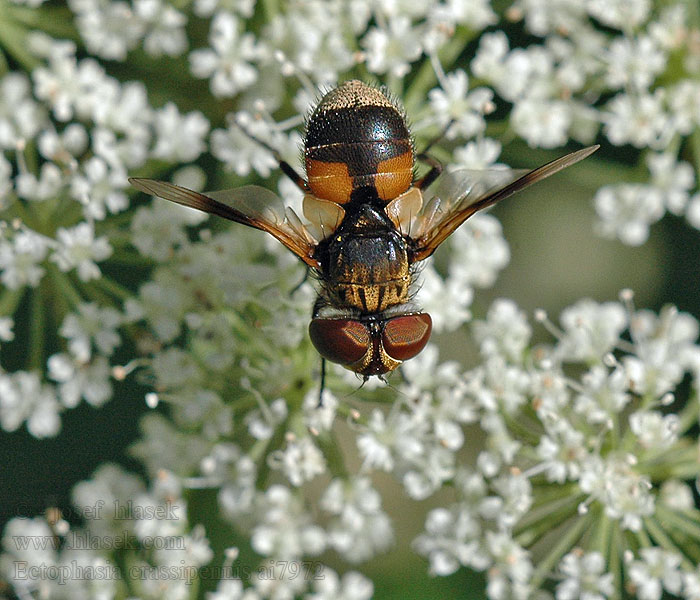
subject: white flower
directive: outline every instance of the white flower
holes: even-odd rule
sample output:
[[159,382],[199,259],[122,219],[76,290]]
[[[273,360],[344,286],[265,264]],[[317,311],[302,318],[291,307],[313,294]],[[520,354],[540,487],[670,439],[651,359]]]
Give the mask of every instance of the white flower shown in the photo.
[[238,175],[243,177],[249,174],[253,168],[261,177],[268,177],[273,169],[279,165],[273,155],[248,135],[244,131],[276,148],[282,134],[273,132],[268,124],[262,120],[255,120],[248,113],[240,112],[235,115],[235,120],[230,120],[227,130],[219,129],[214,130],[211,135],[211,151],[214,156],[225,164],[225,168],[233,171]]
[[431,260],[422,267],[420,274],[420,287],[416,294],[416,300],[423,310],[431,315],[433,331],[437,332],[454,330],[470,320],[471,314],[469,307],[473,299],[473,289],[468,285],[451,279],[447,280],[443,279],[434,268]]
[[488,88],[478,88],[469,93],[468,86],[468,77],[465,71],[459,69],[445,75],[440,87],[431,90],[428,95],[431,109],[439,126],[443,129],[452,119],[454,122],[446,133],[447,138],[451,139],[460,135],[467,139],[483,132],[486,125],[483,115],[488,112],[491,106],[493,93]]
[[616,145],[623,145],[628,143],[638,148],[664,148],[674,133],[672,117],[665,111],[663,104],[665,95],[663,89],[657,89],[651,94],[632,95],[625,93],[621,93],[616,96],[606,105],[606,109],[601,116],[604,126],[604,131],[609,140]]
[[586,459],[588,455],[585,449],[585,438],[582,432],[574,429],[570,426],[562,426],[547,435],[541,437],[537,452],[542,461],[541,465],[545,470],[547,480],[562,483],[568,479],[577,480],[579,476],[581,465]]
[[184,163],[194,161],[206,148],[204,138],[209,131],[209,122],[200,111],[193,111],[182,116],[177,107],[173,102],[169,102],[161,109],[155,112],[154,126],[156,131],[156,142],[153,151],[153,156],[161,159]]
[[686,5],[681,3],[677,4],[672,4],[661,8],[655,18],[648,23],[648,32],[661,47],[667,50],[675,50],[684,45],[687,28],[687,24],[688,14]]
[[35,437],[40,438],[55,436],[60,429],[59,411],[61,407],[56,397],[55,390],[50,386],[42,384],[35,372],[18,371],[10,376],[0,375],[0,424],[5,431],[15,431],[25,420],[28,432]]
[[11,289],[15,290],[26,285],[37,287],[44,273],[44,269],[39,264],[45,259],[48,249],[47,239],[28,229],[21,229],[11,241],[0,239],[0,268],[2,272],[0,279],[4,285]]
[[63,405],[68,408],[74,408],[83,397],[88,403],[94,406],[101,406],[112,396],[112,387],[110,381],[110,367],[106,358],[102,356],[96,357],[92,362],[85,364],[76,361],[68,355],[62,353],[52,355],[48,361],[49,377],[59,383],[58,394]]
[[284,560],[297,560],[306,555],[316,555],[323,551],[327,542],[326,534],[321,528],[313,523],[310,516],[305,512],[303,503],[288,488],[281,485],[272,485],[257,502],[258,522],[252,531],[251,544],[256,552],[264,556],[272,556]]
[[38,137],[38,147],[40,152],[46,159],[60,163],[72,164],[75,158],[84,153],[88,146],[89,140],[87,132],[84,126],[79,123],[70,123],[59,134],[54,128],[47,128],[42,131]]
[[[244,597],[243,583],[239,578],[222,577],[218,582],[215,592],[207,592],[206,597],[207,600],[242,600]],[[254,598],[251,594],[250,596],[246,596],[246,598],[250,597],[250,600]]]
[[305,437],[299,440],[288,441],[286,448],[272,455],[270,463],[273,468],[280,469],[294,486],[298,487],[326,471],[326,463],[323,455],[310,437]]
[[306,395],[303,403],[305,424],[308,430],[319,432],[330,431],[334,422],[339,402],[336,396],[326,387],[323,391],[322,403],[319,407],[319,397],[317,389],[311,389]]
[[14,324],[14,320],[9,317],[0,317],[0,341],[6,342],[14,340],[14,334],[13,330]]
[[82,481],[73,487],[71,494],[72,503],[76,510],[86,521],[92,535],[109,536],[121,535],[125,531],[132,533],[134,523],[133,519],[125,519],[124,515],[130,500],[145,492],[144,484],[136,475],[129,473],[122,468],[114,464],[106,463],[98,467],[90,479]]
[[556,100],[548,101],[541,98],[527,97],[521,101],[517,102],[511,114],[511,122],[514,129],[531,147],[553,148],[564,145],[568,139],[568,131],[572,121],[572,115],[568,103]]
[[212,20],[209,39],[210,48],[195,50],[190,55],[190,67],[193,74],[200,78],[210,78],[210,85],[212,93],[218,97],[230,97],[253,84],[258,76],[258,71],[251,63],[257,60],[260,55],[260,49],[256,44],[255,36],[250,33],[241,33],[241,27],[237,18],[228,12],[219,12]]
[[694,342],[698,335],[698,322],[688,313],[679,313],[675,307],[665,307],[658,316],[650,311],[637,311],[631,320],[630,332],[636,347],[636,355],[624,356],[623,363],[632,390],[640,394],[649,394],[659,397],[670,391],[678,384],[687,368],[692,366]]
[[499,31],[481,36],[475,58],[471,61],[471,68],[474,75],[486,80],[493,85],[498,93],[505,99],[512,102],[521,97],[527,89],[528,80],[532,73],[532,59],[523,49],[516,49],[509,53],[509,44],[505,33]]
[[507,299],[497,299],[491,304],[484,321],[475,321],[472,326],[475,338],[479,343],[481,353],[486,356],[495,354],[499,354],[510,361],[518,363],[522,360],[524,352],[529,342],[532,331],[524,312],[518,308],[514,301]]
[[575,412],[583,416],[590,423],[611,423],[613,416],[619,414],[632,398],[628,392],[628,380],[624,369],[616,368],[610,372],[601,365],[595,365],[580,378],[583,388],[575,400],[574,408]]
[[666,56],[650,36],[640,36],[635,38],[618,37],[613,40],[605,57],[607,64],[606,82],[612,90],[625,88],[635,90],[644,91],[653,83],[655,79],[666,68]]
[[677,441],[678,437],[678,416],[674,414],[663,415],[657,411],[638,411],[630,415],[629,421],[631,430],[637,437],[642,447],[647,448],[663,449],[668,447]]
[[493,559],[494,567],[488,570],[489,580],[487,591],[489,598],[520,598],[524,599],[532,596],[528,584],[533,568],[528,552],[519,545],[506,532],[496,532],[487,531],[486,536],[487,548]]
[[642,526],[642,519],[653,514],[654,510],[654,497],[650,493],[651,485],[647,477],[636,472],[630,463],[631,459],[612,454],[604,458],[592,455],[582,465],[579,483],[581,490],[590,495],[603,504],[607,516],[614,519],[619,519],[621,527],[633,531],[639,531]]
[[[280,63],[283,75],[298,72],[311,75],[314,80],[321,84],[333,85],[337,82],[339,73],[346,71],[354,65],[356,58],[353,54],[353,48],[348,45],[347,29],[350,25],[348,21],[354,18],[362,18],[359,10],[355,13],[355,7],[346,12],[342,4],[331,2],[311,2],[292,4],[284,14],[276,14],[264,28],[262,37],[274,48],[273,53],[276,60]],[[301,30],[305,35],[298,35]]]
[[674,511],[681,511],[692,510],[695,506],[694,502],[693,491],[689,485],[682,481],[675,479],[668,479],[662,484],[659,495],[659,501]]
[[25,74],[18,72],[8,72],[0,81],[0,149],[15,149],[20,141],[29,141],[46,125],[46,114],[35,101],[31,98],[29,80]]
[[675,128],[684,135],[690,134],[693,128],[700,125],[700,82],[693,80],[684,79],[680,81],[669,90],[668,103],[674,122]]
[[151,135],[149,126],[153,117],[153,110],[149,105],[147,100],[145,86],[139,82],[130,82],[123,85],[117,84],[115,80],[109,80],[109,85],[105,85],[103,97],[93,107],[94,120],[99,125],[91,132],[92,142],[95,153],[107,161],[114,169],[137,168],[143,165],[147,158]]
[[[488,428],[492,426],[499,430],[503,425],[499,418],[493,421],[486,420],[492,417],[499,417],[495,414],[500,407],[506,414],[515,413],[527,400],[527,395],[532,383],[531,375],[522,367],[508,364],[502,356],[495,354],[487,357],[481,366],[473,370],[468,376],[468,391],[480,405],[490,413],[486,419],[482,419],[481,426]],[[504,440],[497,446],[501,452],[508,452],[509,445]],[[497,431],[491,431],[493,435]]]
[[681,215],[689,201],[690,193],[695,184],[695,177],[693,168],[688,162],[680,161],[670,153],[648,154],[647,161],[652,178],[651,183],[661,191],[667,210],[676,215]]
[[614,589],[613,573],[607,573],[605,560],[601,554],[597,551],[585,553],[575,550],[562,557],[558,567],[565,579],[556,586],[556,600],[603,600],[613,595]]
[[651,9],[651,4],[650,0],[591,0],[586,5],[588,12],[594,17],[606,25],[627,31],[632,30],[645,22]]
[[135,16],[131,8],[126,2],[105,0],[69,0],[69,6],[76,15],[77,26],[88,50],[103,59],[124,61],[128,51],[136,45],[143,33],[143,25],[140,19]]
[[620,335],[628,325],[624,308],[618,303],[612,302],[598,303],[589,299],[583,299],[563,311],[560,318],[565,334],[558,343],[558,350],[566,360],[599,360],[607,352],[613,349],[618,340]]
[[444,23],[464,25],[468,27],[473,31],[479,31],[490,25],[494,24],[498,19],[492,8],[487,0],[448,0],[435,6],[428,13],[428,18],[440,24]]
[[113,253],[106,236],[94,238],[94,227],[89,223],[83,222],[70,229],[60,227],[57,231],[57,239],[58,245],[54,250],[50,258],[55,262],[61,270],[65,272],[77,268],[79,278],[83,281],[87,281],[100,277],[101,272],[96,263],[106,259]]
[[243,453],[237,445],[230,443],[218,443],[212,450],[200,463],[203,475],[221,483],[218,499],[220,505],[225,514],[234,520],[241,515],[248,513],[253,507],[255,496],[255,482],[257,474],[257,468],[255,463],[249,455]]
[[585,6],[576,0],[521,0],[515,4],[524,12],[526,27],[535,34],[543,37],[550,33],[563,31],[568,32],[573,32],[582,27],[585,16]]
[[[309,585],[310,581],[316,574],[315,568],[309,568],[306,563],[297,561],[291,562],[285,558],[274,557],[262,562],[252,573],[250,579],[252,587],[245,591],[244,600],[257,600],[268,599],[291,600],[295,598],[300,598]],[[308,576],[302,576],[305,570],[311,574]],[[319,571],[324,567],[318,563],[311,564],[319,564]]]
[[410,63],[418,59],[422,52],[422,48],[416,31],[413,27],[408,16],[402,14],[388,18],[388,28],[372,27],[360,41],[365,51],[367,67],[370,72],[380,74],[389,72],[393,77],[403,77],[410,69]]
[[[453,442],[449,437],[457,427],[453,426],[447,435],[445,431],[436,431],[437,435],[443,435],[447,440],[443,446],[442,439],[438,443],[426,444],[422,455],[400,464],[397,474],[403,473],[401,480],[408,495],[415,500],[425,499],[437,491],[443,484],[454,476],[455,470],[455,457],[452,449],[446,446],[461,446],[463,438],[460,433]],[[448,424],[444,420],[443,425]]]
[[501,144],[496,140],[486,137],[481,137],[476,140],[471,141],[461,147],[456,148],[453,153],[454,161],[454,165],[458,168],[462,168],[476,170],[482,170],[506,165],[501,165],[495,164],[501,152]]
[[686,214],[686,218],[690,224],[697,229],[700,229],[700,193],[695,193],[691,198],[687,207]]
[[681,591],[682,580],[680,569],[681,557],[674,553],[663,550],[657,547],[647,547],[640,550],[641,560],[635,560],[629,566],[629,576],[636,588],[636,596],[641,600],[660,600],[664,590],[676,595]]
[[449,508],[437,508],[429,511],[425,524],[425,532],[416,538],[413,543],[413,548],[417,553],[427,557],[430,563],[430,574],[443,576],[452,574],[461,566],[468,566],[476,570],[484,570],[491,564],[491,560],[484,551],[482,539],[482,532],[479,522],[466,506],[456,504]]
[[[53,533],[45,519],[38,517],[32,519],[16,517],[10,520],[5,527],[2,542],[4,552],[0,558],[0,566],[4,578],[14,586],[20,593],[30,597],[36,594],[49,593],[48,581],[37,578],[29,578],[18,573],[17,567],[24,564],[28,567],[47,568],[54,567],[58,561],[56,544],[40,542],[53,540]],[[39,540],[38,544],[27,544],[25,549],[16,540]]]
[[617,238],[624,243],[634,246],[639,246],[647,240],[649,233],[649,226],[661,219],[664,213],[663,194],[656,188],[648,185],[623,183],[605,186],[599,189],[594,198],[595,207],[598,219],[596,223],[596,229],[601,236],[608,238]]
[[116,330],[121,325],[122,321],[120,314],[114,309],[110,307],[102,308],[93,303],[86,303],[78,306],[78,312],[67,315],[59,330],[60,334],[69,340],[68,346],[71,353],[80,363],[87,363],[91,359],[93,346],[103,355],[110,356],[122,340]]
[[64,176],[60,169],[56,164],[47,162],[41,165],[38,178],[34,173],[26,171],[19,174],[15,179],[16,193],[21,198],[34,201],[42,201],[52,199],[56,197],[61,193],[61,189],[65,183]]
[[288,412],[287,405],[283,398],[278,398],[269,404],[265,410],[257,410],[249,411],[245,418],[250,435],[257,439],[262,440],[270,439],[275,431],[276,427],[286,419]]
[[312,583],[315,591],[304,596],[305,600],[369,600],[373,595],[374,587],[372,581],[368,579],[360,573],[353,571],[346,572],[341,579],[336,572],[324,566],[322,576],[314,577]]
[[425,448],[423,439],[428,424],[419,422],[403,412],[393,413],[387,421],[380,410],[373,410],[364,431],[357,436],[356,443],[362,457],[364,468],[373,468],[391,471],[395,469],[396,461],[400,462],[405,461],[409,463],[413,460],[423,455]]
[[13,188],[12,175],[12,165],[4,156],[0,156],[0,210],[4,210],[7,206],[10,199],[10,194]]
[[[114,214],[126,209],[129,203],[127,196],[122,190],[127,186],[126,174],[123,170],[110,167],[102,158],[94,156],[83,163],[82,167],[83,173],[77,173],[72,176],[70,187],[72,196],[83,204],[85,217],[104,221],[108,211]],[[90,228],[84,223],[79,234],[87,241],[86,235]],[[103,244],[107,243],[105,238],[99,238],[104,240]],[[104,258],[109,257],[108,253]]]
[[683,591],[684,595],[687,600],[700,600],[700,569],[696,567],[695,571],[682,573],[683,581]]
[[184,29],[187,19],[184,14],[173,7],[158,0],[134,0],[134,11],[137,17],[145,23],[146,32],[143,42],[143,46],[146,52],[154,57],[163,54],[170,56],[180,56],[187,47],[187,39]]
[[451,235],[448,242],[452,252],[449,258],[448,273],[448,285],[460,285],[483,287],[488,287],[493,285],[499,272],[506,267],[510,259],[509,247],[503,236],[501,224],[495,217],[485,214],[476,214]]
[[207,219],[206,213],[183,207],[165,201],[155,200],[150,206],[138,208],[131,221],[131,228],[133,243],[140,253],[161,262],[168,260],[172,255],[175,249],[188,243],[187,234],[183,226],[188,225],[196,225]]
[[339,479],[334,479],[325,491],[320,501],[320,507],[334,516],[327,526],[328,544],[351,562],[362,562],[389,548],[393,542],[393,531],[389,518],[382,510],[380,494],[373,487],[368,477],[356,477],[346,481]]

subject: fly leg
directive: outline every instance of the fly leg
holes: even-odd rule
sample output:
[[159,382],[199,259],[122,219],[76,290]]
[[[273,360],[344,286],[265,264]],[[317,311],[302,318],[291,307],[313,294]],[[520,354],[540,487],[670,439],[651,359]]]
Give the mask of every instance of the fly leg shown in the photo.
[[321,358],[320,386],[317,408],[321,408],[323,405],[323,393],[325,388],[326,366],[326,359],[322,357]]
[[421,190],[426,189],[442,173],[443,167],[441,163],[429,154],[429,150],[437,143],[443,139],[450,127],[454,124],[455,120],[451,119],[439,134],[430,141],[420,154],[417,155],[417,159],[427,164],[432,168],[421,178],[414,183],[414,186]]
[[300,188],[302,192],[307,193],[309,192],[309,186],[305,179],[297,173],[293,167],[281,157],[280,153],[266,142],[258,138],[249,132],[242,126],[237,124],[238,128],[249,138],[263,147],[270,152],[278,163],[280,168],[285,175]]
[[304,266],[306,267],[305,269],[303,278],[290,290],[289,294],[290,298],[296,293],[309,278],[310,273],[310,269],[308,266]]

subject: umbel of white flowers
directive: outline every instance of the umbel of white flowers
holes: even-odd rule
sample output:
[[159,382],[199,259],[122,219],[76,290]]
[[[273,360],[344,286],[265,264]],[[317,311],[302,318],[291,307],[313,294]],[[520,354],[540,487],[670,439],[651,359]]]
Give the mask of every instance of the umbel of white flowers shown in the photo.
[[[263,178],[292,206],[301,200],[298,188],[278,177],[276,156],[249,137],[260,139],[298,170],[302,125],[319,92],[351,78],[380,81],[405,104],[419,151],[452,121],[446,136],[430,150],[450,168],[483,169],[501,165],[501,149],[553,149],[602,143],[601,156],[580,167],[593,197],[595,234],[630,245],[645,245],[653,225],[668,212],[700,229],[697,142],[700,129],[700,18],[692,2],[653,3],[649,0],[517,1],[501,8],[484,0],[413,3],[363,0],[289,3],[207,0],[172,5],[162,0],[69,0],[67,6],[7,0],[0,11],[4,61],[0,61],[0,426],[8,433],[24,427],[37,439],[59,435],[63,415],[85,401],[97,409],[109,401],[130,405],[120,382],[129,377],[145,386],[149,411],[131,453],[144,466],[142,478],[107,463],[73,488],[72,506],[83,522],[54,510],[11,520],[4,529],[0,577],[18,598],[246,598],[366,599],[373,596],[375,576],[389,582],[402,558],[379,576],[373,567],[385,553],[417,552],[431,575],[478,572],[486,598],[575,598],[700,599],[700,519],[691,485],[698,477],[696,425],[700,361],[697,319],[671,305],[656,312],[637,307],[627,289],[615,301],[576,300],[555,320],[538,311],[534,327],[514,300],[473,303],[509,263],[510,251],[496,216],[477,214],[452,236],[436,262],[423,267],[417,300],[432,316],[436,335],[467,329],[473,349],[460,348],[465,364],[442,359],[431,344],[388,386],[372,380],[359,389],[353,374],[331,370],[319,409],[317,356],[304,335],[314,291],[296,260],[271,238],[127,192],[127,176],[166,178],[193,189],[232,187]],[[634,150],[623,164],[615,146]]]

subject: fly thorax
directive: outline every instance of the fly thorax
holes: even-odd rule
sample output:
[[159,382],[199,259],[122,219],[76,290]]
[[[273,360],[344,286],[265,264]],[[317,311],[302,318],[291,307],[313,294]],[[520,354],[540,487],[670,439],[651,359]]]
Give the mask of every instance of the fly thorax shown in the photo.
[[355,309],[365,314],[380,312],[390,307],[407,301],[410,282],[410,272],[406,244],[402,237],[381,213],[368,206],[363,206],[356,215],[350,217],[329,241],[324,275],[325,287],[331,301],[337,305]]

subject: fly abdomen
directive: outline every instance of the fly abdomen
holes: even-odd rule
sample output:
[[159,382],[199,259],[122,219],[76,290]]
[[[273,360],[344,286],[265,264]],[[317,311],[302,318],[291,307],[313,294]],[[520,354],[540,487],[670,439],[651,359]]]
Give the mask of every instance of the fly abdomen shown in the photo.
[[414,158],[412,141],[402,111],[380,91],[359,81],[349,81],[327,94],[319,104],[308,122],[305,146],[305,163],[309,187],[315,196],[341,204],[350,203],[353,190],[365,187],[374,187],[377,197],[386,202],[396,197],[408,189],[413,179]]

